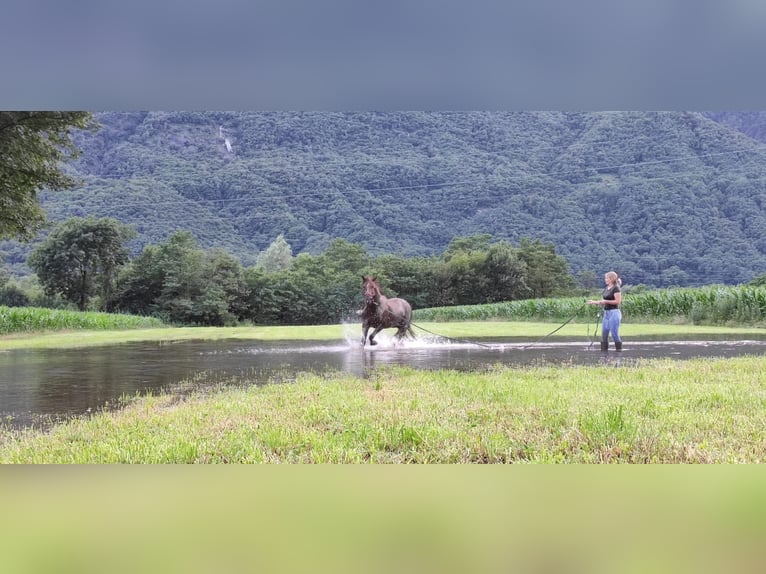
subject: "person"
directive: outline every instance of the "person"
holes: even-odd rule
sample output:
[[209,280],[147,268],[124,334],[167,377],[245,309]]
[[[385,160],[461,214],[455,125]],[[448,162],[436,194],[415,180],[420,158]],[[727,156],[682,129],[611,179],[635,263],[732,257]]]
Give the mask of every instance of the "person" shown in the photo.
[[606,287],[602,295],[602,300],[590,300],[586,302],[590,305],[599,305],[604,307],[604,313],[602,323],[601,351],[607,351],[609,346],[609,336],[611,335],[616,351],[622,351],[622,340],[619,334],[619,330],[622,318],[620,307],[621,303],[621,280],[615,271],[608,271],[604,277]]

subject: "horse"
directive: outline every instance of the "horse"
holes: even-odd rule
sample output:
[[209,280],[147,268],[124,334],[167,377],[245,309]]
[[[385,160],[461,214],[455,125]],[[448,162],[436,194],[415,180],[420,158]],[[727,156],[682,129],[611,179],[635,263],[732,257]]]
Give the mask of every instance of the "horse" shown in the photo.
[[383,328],[398,328],[396,335],[397,341],[408,335],[414,338],[415,336],[411,326],[411,318],[412,312],[411,305],[402,298],[388,298],[383,295],[376,277],[370,276],[363,276],[363,292],[366,305],[362,311],[363,329],[361,343],[363,348],[368,340],[367,335],[371,326],[374,330],[369,337],[369,345],[376,345],[374,338]]

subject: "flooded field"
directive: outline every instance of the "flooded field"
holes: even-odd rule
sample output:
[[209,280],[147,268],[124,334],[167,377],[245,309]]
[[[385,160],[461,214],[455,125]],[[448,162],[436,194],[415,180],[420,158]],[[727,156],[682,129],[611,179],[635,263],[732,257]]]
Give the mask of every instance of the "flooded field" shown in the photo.
[[469,372],[500,365],[522,366],[543,364],[566,365],[585,365],[605,363],[619,367],[654,358],[684,359],[702,357],[727,357],[766,353],[766,340],[626,340],[623,352],[601,352],[597,341],[570,340],[526,341],[517,338],[467,341],[421,338],[396,345],[382,334],[379,345],[362,349],[356,338],[334,342],[270,342],[239,340],[217,341],[188,341],[169,343],[146,342],[80,349],[15,350],[0,352],[0,420],[11,427],[42,426],[119,405],[121,397],[153,392],[188,390],[194,385],[233,381],[240,384],[288,383],[302,372],[324,373],[343,372],[363,377],[373,370],[392,365],[405,365],[418,369],[451,369]]

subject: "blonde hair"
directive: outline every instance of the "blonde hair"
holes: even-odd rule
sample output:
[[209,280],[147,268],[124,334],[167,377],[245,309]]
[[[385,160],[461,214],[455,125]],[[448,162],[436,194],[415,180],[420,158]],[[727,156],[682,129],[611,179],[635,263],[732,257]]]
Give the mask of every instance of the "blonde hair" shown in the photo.
[[613,271],[610,271],[605,274],[605,277],[609,280],[611,284],[615,284],[619,286],[621,286],[622,282],[617,273]]

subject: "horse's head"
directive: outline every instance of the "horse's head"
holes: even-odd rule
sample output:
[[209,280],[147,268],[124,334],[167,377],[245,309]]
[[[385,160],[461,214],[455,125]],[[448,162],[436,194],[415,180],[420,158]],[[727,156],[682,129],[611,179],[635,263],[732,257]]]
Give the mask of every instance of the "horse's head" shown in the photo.
[[381,293],[380,288],[377,282],[377,278],[372,276],[363,276],[363,292],[366,305],[374,303],[379,299]]

